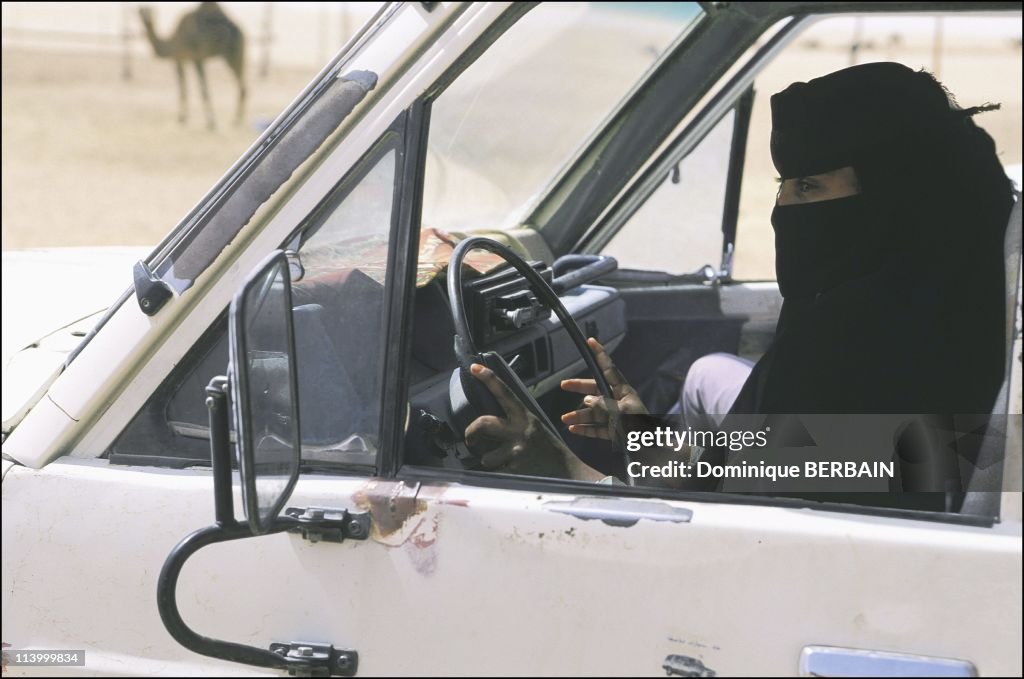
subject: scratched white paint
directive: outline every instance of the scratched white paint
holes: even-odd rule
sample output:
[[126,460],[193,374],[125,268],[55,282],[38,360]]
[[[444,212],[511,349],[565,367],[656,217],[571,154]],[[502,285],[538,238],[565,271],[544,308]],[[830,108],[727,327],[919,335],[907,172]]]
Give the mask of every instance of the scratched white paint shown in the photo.
[[[572,500],[572,496],[453,486],[409,488],[399,494],[421,504],[395,532],[362,542],[312,544],[286,534],[211,546],[195,555],[182,572],[178,597],[184,619],[204,635],[261,646],[277,641],[320,641],[360,651],[360,676],[419,674],[655,674],[668,654],[693,656],[720,675],[795,674],[801,649],[812,643],[970,659],[983,675],[1020,675],[1021,527],[1018,521],[982,528],[802,510],[704,503],[668,503],[693,512],[689,523],[641,520],[632,527],[615,527],[549,510]],[[62,459],[39,471],[15,466],[3,481],[3,640],[17,648],[86,648],[89,672],[100,674],[277,674],[202,658],[178,646],[162,628],[155,605],[156,577],[168,551],[186,533],[213,522],[212,485],[208,472],[108,466],[105,462]],[[356,507],[371,485],[379,497],[396,497],[394,484],[344,477],[303,477],[290,506]],[[618,499],[599,500],[613,510]]]

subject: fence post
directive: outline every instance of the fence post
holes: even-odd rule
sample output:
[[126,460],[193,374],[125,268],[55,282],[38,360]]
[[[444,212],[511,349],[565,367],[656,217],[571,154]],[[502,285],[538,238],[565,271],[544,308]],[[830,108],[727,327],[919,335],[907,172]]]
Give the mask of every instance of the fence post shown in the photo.
[[943,18],[940,14],[935,20],[935,29],[933,45],[932,66],[932,72],[936,79],[941,79],[942,56],[943,46],[943,33],[944,31]]
[[349,13],[349,2],[340,2],[341,20],[341,35],[337,47],[345,44],[351,35],[351,31]]
[[123,52],[122,53],[122,67],[121,76],[123,81],[131,81],[133,76],[132,65],[131,43],[133,35],[131,29],[132,15],[130,2],[121,4],[122,12],[122,30],[121,35]]
[[265,2],[262,26],[262,34],[260,39],[262,48],[262,54],[260,68],[259,72],[262,79],[266,79],[269,75],[270,59],[270,55],[272,40],[272,26],[273,2]]
[[854,33],[853,40],[850,47],[850,66],[856,65],[858,60],[858,54],[862,46],[861,44],[863,37],[863,17],[857,15],[854,19]]
[[329,52],[328,45],[328,22],[329,14],[328,3],[322,3],[319,7],[321,14],[320,23],[320,48],[319,63],[325,63],[328,57]]

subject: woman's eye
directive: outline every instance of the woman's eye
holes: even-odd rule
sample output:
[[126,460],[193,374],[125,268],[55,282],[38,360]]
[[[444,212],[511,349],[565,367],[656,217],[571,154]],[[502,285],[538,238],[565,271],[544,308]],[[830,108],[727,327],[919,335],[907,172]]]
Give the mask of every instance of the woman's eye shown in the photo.
[[800,181],[798,185],[798,189],[801,193],[805,193],[811,191],[814,187],[810,182],[804,181]]

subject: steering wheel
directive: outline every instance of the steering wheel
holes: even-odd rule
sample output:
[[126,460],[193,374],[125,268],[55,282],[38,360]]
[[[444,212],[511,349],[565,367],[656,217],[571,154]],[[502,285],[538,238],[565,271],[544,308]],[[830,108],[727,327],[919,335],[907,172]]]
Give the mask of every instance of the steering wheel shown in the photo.
[[491,369],[505,384],[528,410],[557,438],[561,438],[559,432],[518,376],[501,355],[493,351],[480,352],[476,346],[469,329],[462,288],[462,262],[471,250],[481,249],[496,254],[510,264],[523,276],[538,299],[552,310],[562,323],[593,376],[601,394],[610,404],[615,401],[612,390],[582,332],[555,292],[533,267],[504,245],[486,237],[470,237],[457,245],[449,261],[447,279],[447,284],[455,331],[454,348],[459,367],[454,370],[449,382],[449,402],[451,419],[460,432],[464,432],[467,426],[481,415],[507,416],[489,389],[471,374],[470,367],[473,363],[479,363]]

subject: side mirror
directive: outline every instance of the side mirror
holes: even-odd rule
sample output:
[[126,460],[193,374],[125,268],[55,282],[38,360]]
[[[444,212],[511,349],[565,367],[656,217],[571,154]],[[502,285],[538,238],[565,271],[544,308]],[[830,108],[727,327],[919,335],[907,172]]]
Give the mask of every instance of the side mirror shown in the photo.
[[[265,649],[200,636],[185,624],[176,605],[176,585],[184,564],[197,550],[212,544],[296,530],[309,540],[341,542],[345,539],[365,539],[369,533],[369,515],[353,515],[346,510],[290,509],[280,515],[296,484],[300,468],[301,444],[290,272],[287,255],[279,249],[263,260],[234,297],[229,310],[229,377],[215,376],[207,387],[216,523],[193,532],[178,543],[166,558],[157,583],[157,606],[165,628],[180,645],[202,655],[262,667],[286,670],[295,676],[354,676],[358,668],[358,652],[329,645],[304,642],[272,643]],[[234,518],[231,433],[231,420],[235,426],[242,493],[247,521],[242,523]],[[228,394],[231,398],[231,413],[228,409]]]
[[250,528],[257,535],[266,533],[290,496],[299,475],[301,445],[289,263],[283,251],[276,251],[263,261],[256,271],[235,295],[229,310],[229,351],[231,371],[229,383],[242,484],[243,503]]

